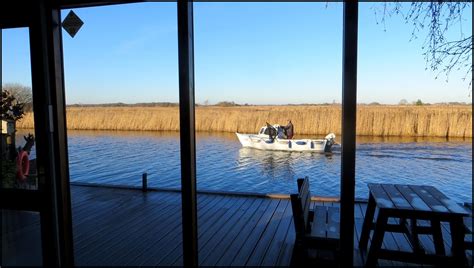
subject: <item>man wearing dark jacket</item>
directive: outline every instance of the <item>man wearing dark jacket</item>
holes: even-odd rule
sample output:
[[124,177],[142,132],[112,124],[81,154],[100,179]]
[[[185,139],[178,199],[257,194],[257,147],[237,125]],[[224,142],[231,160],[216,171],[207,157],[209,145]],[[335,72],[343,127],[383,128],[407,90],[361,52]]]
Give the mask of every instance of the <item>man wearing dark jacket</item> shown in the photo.
[[286,133],[287,139],[292,139],[294,135],[294,128],[292,123],[291,120],[288,120],[288,124],[284,127],[284,129]]

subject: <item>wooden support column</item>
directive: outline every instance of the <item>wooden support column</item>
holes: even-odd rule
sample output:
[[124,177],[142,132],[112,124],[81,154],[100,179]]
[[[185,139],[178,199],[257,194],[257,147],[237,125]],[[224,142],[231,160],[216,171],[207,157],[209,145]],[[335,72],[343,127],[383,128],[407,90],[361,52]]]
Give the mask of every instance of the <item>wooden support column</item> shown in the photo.
[[50,0],[38,0],[31,4],[32,22],[30,28],[30,42],[35,130],[36,140],[38,177],[42,203],[40,210],[44,266],[64,266],[69,267],[74,265],[71,203],[70,195],[65,106],[63,64],[63,57],[62,50],[60,9],[53,7]]
[[181,177],[182,203],[183,252],[183,260],[184,266],[198,266],[198,244],[197,221],[196,173],[195,127],[194,75],[194,58],[193,35],[193,2],[186,0],[179,0],[177,5],[178,29],[179,76],[179,94],[180,116]]
[[341,224],[340,228],[341,250],[341,267],[353,267],[354,247],[354,216],[355,194],[355,163],[356,143],[355,145],[356,133],[357,75],[357,46],[358,24],[358,1],[345,0],[344,4],[343,41],[343,77],[342,86],[343,90],[342,99],[342,146],[341,191]]

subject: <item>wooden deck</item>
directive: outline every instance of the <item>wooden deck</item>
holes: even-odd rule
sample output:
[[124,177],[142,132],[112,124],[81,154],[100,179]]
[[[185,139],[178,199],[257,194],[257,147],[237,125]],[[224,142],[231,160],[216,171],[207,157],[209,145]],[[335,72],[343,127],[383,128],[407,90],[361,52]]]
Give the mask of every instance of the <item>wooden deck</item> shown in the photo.
[[[100,187],[72,186],[73,221],[75,244],[75,265],[105,265],[109,266],[128,265],[137,266],[182,265],[181,204],[180,193],[156,191],[142,193],[141,191]],[[198,194],[199,252],[199,265],[277,266],[289,266],[291,259],[295,234],[293,225],[291,203],[289,199],[284,199],[216,194]],[[358,242],[367,203],[357,202],[355,210],[356,221],[355,232],[355,265],[363,265],[366,256],[358,250]],[[410,244],[403,234],[391,234],[384,237],[383,247],[402,250],[410,250]],[[433,244],[430,236],[421,236],[421,243],[426,250],[434,252]],[[450,248],[449,226],[443,226],[443,234],[448,252]],[[19,232],[8,232],[1,241],[13,241]],[[381,260],[378,265],[406,265],[408,264]],[[327,202],[313,202],[314,204],[338,207],[339,203]],[[472,251],[467,251],[468,261],[472,266]],[[472,225],[472,218],[468,218],[465,223]],[[4,256],[2,263],[7,264],[9,259]],[[325,253],[314,253],[322,258]]]

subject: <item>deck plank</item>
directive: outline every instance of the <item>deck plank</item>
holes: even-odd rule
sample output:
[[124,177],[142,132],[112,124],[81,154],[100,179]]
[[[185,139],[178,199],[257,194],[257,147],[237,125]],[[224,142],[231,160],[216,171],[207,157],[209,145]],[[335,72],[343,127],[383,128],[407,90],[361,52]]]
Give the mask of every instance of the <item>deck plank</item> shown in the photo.
[[279,204],[281,200],[274,199],[270,205],[264,213],[260,219],[258,224],[255,227],[247,238],[245,242],[240,249],[231,264],[231,265],[244,266],[248,260],[253,251],[261,236],[265,230],[268,223],[273,215]]
[[270,245],[272,240],[277,234],[276,232],[280,223],[282,220],[286,209],[290,209],[290,203],[286,200],[281,200],[275,212],[266,227],[264,232],[260,238],[252,253],[247,261],[245,265],[250,266],[260,266]]
[[[142,241],[144,240],[152,234],[154,239],[158,239],[161,235],[161,229],[153,228],[159,225],[154,223],[169,221],[172,216],[176,214],[176,211],[180,212],[180,205],[170,205],[166,207],[155,208],[152,212],[150,216],[143,221],[134,221],[132,227],[123,231],[119,239],[114,239],[114,247],[111,253],[101,258],[101,263],[105,264],[118,265],[125,262],[129,255],[142,245]],[[130,241],[135,241],[131,243]]]
[[280,266],[290,266],[294,244],[296,236],[294,224],[294,222],[290,220],[290,224],[288,228],[284,244],[283,244],[277,261],[277,265]]
[[[75,203],[73,204],[74,208],[72,212],[73,216],[77,219],[73,219],[74,223],[80,225],[85,222],[88,222],[92,219],[96,218],[98,213],[102,213],[103,219],[107,218],[111,215],[113,215],[121,211],[122,204],[128,204],[129,201],[135,198],[137,193],[132,193],[119,199],[116,197],[111,197],[107,199],[100,197],[100,189],[91,189],[91,192],[87,194],[91,197],[89,201],[78,204]],[[112,191],[106,194],[107,196],[111,196],[115,195],[115,191]],[[93,203],[95,207],[91,208],[91,203]],[[120,200],[117,202],[111,202],[114,200]]]
[[[233,197],[231,202],[227,202],[229,203],[221,209],[225,209],[225,213],[220,216],[212,215],[207,222],[209,224],[203,226],[198,232],[198,248],[201,243],[205,245],[208,241],[220,228],[222,226],[233,216],[240,207],[246,203],[247,199],[243,198],[239,198]],[[171,265],[176,266],[176,265],[181,266],[183,265],[182,253],[181,255],[177,257],[174,261],[172,261]]]
[[291,202],[289,204],[285,211],[282,219],[280,223],[276,232],[276,236],[272,240],[271,244],[266,253],[263,262],[260,264],[263,266],[275,266],[278,264],[278,260],[281,253],[282,248],[285,243],[288,231],[289,228],[293,220]]
[[246,243],[247,239],[251,234],[257,225],[261,222],[263,217],[268,209],[274,209],[277,203],[271,199],[266,199],[260,207],[258,207],[256,211],[245,226],[240,232],[238,236],[231,242],[228,248],[224,254],[217,263],[217,266],[230,266],[232,262],[240,250],[244,245]]
[[[233,206],[239,206],[242,204],[243,200],[237,197],[225,197],[225,201],[217,204],[217,211],[214,213],[209,213],[204,216],[200,219],[199,212],[198,213],[198,241],[202,239],[205,234],[217,224],[221,224],[224,219],[234,213]],[[173,251],[170,255],[166,257],[161,265],[177,265],[182,266],[182,251],[181,250],[177,251]],[[181,249],[182,247],[182,240],[177,246]]]
[[[141,252],[140,255],[136,256],[134,262],[128,262],[127,265],[131,265],[136,263],[138,265],[152,265],[157,263],[173,250],[181,250],[180,248],[176,249],[177,247],[175,244],[182,241],[181,216],[179,214],[178,220],[170,223],[164,227],[162,225],[163,231],[162,229],[163,235],[159,239],[155,239],[150,247]],[[206,213],[212,213],[216,203],[224,201],[224,196],[213,196],[206,199],[202,202],[198,202],[198,215],[206,215]]]
[[[143,228],[144,231],[140,233],[135,233],[135,236],[131,238],[133,242],[134,241],[140,241],[132,245],[127,247],[121,252],[127,252],[127,254],[120,254],[115,256],[111,256],[111,262],[104,261],[104,263],[110,263],[113,265],[118,265],[122,263],[125,263],[129,256],[137,255],[139,253],[134,253],[134,250],[140,252],[147,248],[148,243],[158,240],[166,236],[170,232],[172,232],[181,226],[175,226],[176,222],[181,223],[181,206],[175,205],[168,213],[162,212],[159,214],[167,214],[160,217],[155,220],[149,220],[148,228]],[[206,199],[209,200],[208,195],[198,195],[198,210],[206,204],[207,204]],[[153,234],[153,236],[147,235],[148,234]]]
[[[103,221],[99,218],[94,222],[90,222],[87,226],[89,230],[97,229],[93,236],[78,242],[77,252],[78,260],[83,260],[87,259],[87,261],[77,263],[87,265],[100,265],[108,262],[104,262],[111,253],[118,250],[119,245],[121,245],[124,236],[132,235],[136,232],[138,227],[149,226],[147,216],[155,214],[161,214],[166,212],[171,209],[175,209],[179,206],[170,202],[157,205],[159,209],[156,208],[156,204],[160,199],[156,198],[150,198],[149,202],[144,203],[142,198],[137,199],[125,209],[120,210],[114,215]],[[95,250],[96,247],[105,248],[102,252]],[[76,228],[85,228],[81,226],[75,225]],[[85,229],[84,233],[88,233]],[[86,242],[81,245],[81,242]],[[97,227],[99,223],[100,228]]]
[[208,266],[215,266],[220,259],[225,253],[228,248],[235,239],[239,236],[241,231],[247,226],[250,220],[255,214],[260,206],[264,206],[269,202],[265,202],[266,200],[262,198],[259,198],[254,200],[252,204],[248,207],[244,214],[233,224],[230,225],[231,229],[226,232],[221,238],[219,242],[213,244],[212,254],[208,254],[200,253],[201,265]]
[[[177,192],[152,191],[144,193],[138,190],[71,185],[71,189],[76,265],[140,266],[175,265],[182,265],[181,195]],[[198,194],[198,208],[199,260],[202,265],[220,266],[239,265],[288,266],[291,261],[295,237],[291,206],[289,200],[247,196],[232,196],[224,194]],[[13,241],[22,240],[29,243],[33,233],[39,234],[39,219],[26,214],[2,210],[2,215],[9,215],[3,223],[13,223],[2,229],[2,242],[11,243],[13,249]],[[354,264],[358,266],[364,264],[365,254],[357,248],[367,203],[355,202]],[[411,251],[411,247],[405,235],[396,233],[386,233],[382,246],[403,251]],[[441,223],[446,252],[450,253],[451,241],[449,224]],[[311,207],[326,205],[325,211],[338,209],[340,203],[328,202],[312,202]],[[379,265],[393,265],[412,266],[413,264],[392,261],[380,260]],[[421,243],[429,249],[433,242],[431,236],[421,236]],[[437,200],[422,200],[433,209],[435,205],[448,205]],[[472,250],[467,250],[468,263],[472,266]],[[2,260],[1,265],[14,264],[16,260]],[[326,224],[324,228],[325,234],[331,224]],[[472,225],[472,216],[465,222]],[[465,239],[472,239],[472,234]]]
[[89,211],[93,218],[85,224],[78,225],[78,223],[74,223],[74,218],[73,221],[74,225],[73,226],[74,230],[78,230],[80,227],[80,231],[77,231],[78,235],[76,236],[75,249],[78,260],[82,260],[84,256],[91,260],[90,254],[94,253],[94,246],[98,245],[102,246],[108,242],[115,233],[116,230],[127,226],[135,216],[134,212],[142,208],[143,204],[136,199],[132,199],[127,203],[127,207],[120,204],[109,210],[95,210],[92,206]]
[[240,206],[235,205],[231,208],[227,214],[223,216],[221,220],[211,228],[204,232],[202,236],[198,239],[199,255],[200,265],[202,265],[205,258],[216,253],[216,247],[229,232],[237,221],[243,217],[249,208],[255,203],[256,199],[247,199],[242,202]]
[[[175,224],[178,222],[181,223],[181,208],[179,205],[175,210],[151,222],[150,227],[147,231],[147,233],[143,233],[140,237],[136,238],[136,243],[120,254],[116,255],[112,264],[117,265],[122,264],[131,265],[139,263],[137,259],[142,257],[150,246],[163,239],[171,232],[180,226]],[[208,203],[212,201],[212,198],[207,195],[198,195],[198,209],[200,209]],[[156,248],[151,247],[151,248],[156,250]],[[130,260],[134,260],[131,263]]]
[[[161,256],[158,260],[148,263],[143,264],[145,265],[162,265],[167,266],[171,265],[182,257],[182,230],[181,225],[179,225],[173,239],[169,241],[165,241],[164,245],[163,250],[154,254]],[[206,213],[200,214],[198,210],[198,235],[204,230],[213,224],[212,221],[217,219],[226,213],[228,209],[227,206],[234,201],[233,198],[227,198],[223,196],[219,202],[215,202],[212,204],[207,205],[210,206]]]

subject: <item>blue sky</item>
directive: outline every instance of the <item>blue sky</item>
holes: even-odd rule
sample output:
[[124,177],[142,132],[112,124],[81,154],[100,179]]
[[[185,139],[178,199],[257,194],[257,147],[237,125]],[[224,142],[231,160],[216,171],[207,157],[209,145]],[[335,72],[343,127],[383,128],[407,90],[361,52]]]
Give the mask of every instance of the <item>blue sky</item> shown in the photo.
[[[197,103],[227,101],[254,104],[271,104],[340,102],[342,80],[342,3],[195,3],[194,17],[195,25],[195,78]],[[67,103],[154,102],[178,102],[178,85],[176,3],[141,3],[74,10],[85,24],[73,39],[63,30],[63,38]],[[406,23],[398,16],[387,19],[385,27],[378,23],[373,8],[379,8],[381,4],[373,3],[361,3],[359,17],[358,102],[363,103],[376,102],[394,104],[403,99],[410,101],[421,99],[425,102],[441,102],[450,101],[471,102],[470,89],[467,82],[463,81],[464,72],[456,71],[451,74],[448,83],[443,75],[435,80],[436,73],[425,69],[425,61],[422,52],[423,32],[417,40],[410,41],[412,26]],[[28,33],[26,29],[2,30],[2,83],[14,82],[31,85],[31,77],[29,60]],[[472,14],[467,11],[462,24],[454,27],[449,36],[459,37],[461,26],[465,36],[472,35]],[[63,10],[64,18],[70,10]]]

